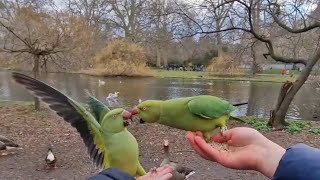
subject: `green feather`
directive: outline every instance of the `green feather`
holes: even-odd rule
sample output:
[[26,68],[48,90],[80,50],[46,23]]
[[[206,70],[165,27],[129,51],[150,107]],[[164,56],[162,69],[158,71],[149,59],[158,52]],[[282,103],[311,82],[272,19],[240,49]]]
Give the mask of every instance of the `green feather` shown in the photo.
[[95,117],[95,119],[97,119],[100,124],[101,122],[104,117],[110,110],[107,106],[97,99],[90,94],[88,90],[85,90],[85,92],[87,96],[87,102],[91,110]]
[[70,98],[54,88],[42,82],[31,77],[27,76],[23,74],[14,72],[13,77],[15,81],[21,84],[33,94],[38,97],[44,102],[48,104],[51,109],[53,110],[67,122],[77,129],[85,144],[90,155],[90,156],[98,167],[104,167],[109,164],[107,156],[105,156],[107,149],[103,142],[103,138],[100,130],[101,130],[100,124],[98,122],[90,112],[86,111],[85,108],[80,105]]
[[[103,168],[117,167],[128,172],[133,176],[141,176],[146,174],[139,161],[139,153],[138,144],[135,138],[127,129],[123,127],[123,118],[121,113],[125,109],[115,109],[111,111],[95,98],[89,95],[90,106],[94,114],[92,114],[78,103],[64,94],[52,87],[38,80],[20,73],[13,72],[13,77],[15,81],[21,84],[33,94],[38,97],[67,122],[77,129],[86,146],[91,159],[95,162],[96,166]],[[119,123],[123,130],[115,133],[107,130],[108,125],[112,130],[112,123]],[[95,117],[99,117],[99,121],[95,118]],[[114,115],[118,115],[115,118]]]
[[205,95],[201,95],[203,96],[197,96],[191,99],[187,104],[190,111],[192,113],[202,117],[206,119],[210,119],[217,118],[221,117],[221,116],[230,114],[233,111],[238,109],[228,102],[217,97]]

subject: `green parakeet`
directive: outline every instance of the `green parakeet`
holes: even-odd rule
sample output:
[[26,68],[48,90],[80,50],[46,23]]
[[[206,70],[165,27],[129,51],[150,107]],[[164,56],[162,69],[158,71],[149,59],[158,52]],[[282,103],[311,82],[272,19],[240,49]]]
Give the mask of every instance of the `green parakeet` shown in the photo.
[[121,108],[110,110],[102,103],[88,93],[88,103],[93,114],[86,110],[85,108],[75,101],[52,87],[42,82],[23,74],[14,72],[13,77],[15,81],[21,84],[33,94],[49,105],[49,107],[53,110],[67,122],[77,129],[87,148],[89,154],[96,166],[105,169],[111,167],[116,167],[128,173],[133,176],[142,176],[146,173],[139,161],[139,150],[137,141],[133,135],[129,132],[125,126],[128,125],[128,120],[131,119],[131,113]]
[[[157,123],[184,130],[196,132],[196,131],[200,131],[203,133],[204,137],[207,142],[211,141],[211,137],[212,137],[216,128],[220,127],[222,134],[227,128],[226,123],[230,117],[230,113],[236,109],[236,107],[224,100],[214,96],[206,95],[201,95],[197,96],[172,99],[163,101],[161,100],[147,100],[139,104],[131,111],[132,115],[138,114],[140,118],[140,122]],[[242,103],[237,105],[247,104],[246,103]]]

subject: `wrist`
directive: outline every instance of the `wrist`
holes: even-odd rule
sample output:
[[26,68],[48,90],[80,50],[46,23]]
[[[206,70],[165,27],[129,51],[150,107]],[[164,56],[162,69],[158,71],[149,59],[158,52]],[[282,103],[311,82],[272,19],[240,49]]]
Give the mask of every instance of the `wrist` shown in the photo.
[[286,151],[284,148],[275,143],[271,141],[267,142],[269,143],[266,143],[262,150],[261,156],[259,157],[257,166],[257,170],[267,177],[271,179],[272,179],[279,164],[279,163]]

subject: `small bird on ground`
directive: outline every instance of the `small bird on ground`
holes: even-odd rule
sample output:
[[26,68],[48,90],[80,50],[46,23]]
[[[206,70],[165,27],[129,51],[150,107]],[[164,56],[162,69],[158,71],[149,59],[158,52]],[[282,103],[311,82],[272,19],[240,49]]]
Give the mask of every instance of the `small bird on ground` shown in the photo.
[[11,149],[14,149],[20,146],[12,141],[14,140],[12,140],[7,138],[7,137],[0,135],[0,155],[3,156],[11,154],[15,154],[14,152],[10,152]]
[[57,160],[53,153],[52,149],[50,148],[48,148],[47,155],[45,160],[47,165],[48,165],[48,167],[52,168],[56,168],[56,164],[55,166]]
[[185,167],[178,165],[178,163],[170,160],[169,146],[169,142],[168,140],[164,140],[164,146],[163,144],[164,150],[164,158],[160,166],[161,167],[165,165],[169,165],[174,168],[173,176],[171,180],[183,180],[187,179],[192,175],[195,173],[191,168]]

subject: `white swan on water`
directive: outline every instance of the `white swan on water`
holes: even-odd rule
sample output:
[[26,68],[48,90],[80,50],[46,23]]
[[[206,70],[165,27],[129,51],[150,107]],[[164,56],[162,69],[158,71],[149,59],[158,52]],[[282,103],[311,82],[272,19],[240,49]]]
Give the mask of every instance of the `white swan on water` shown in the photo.
[[100,85],[105,85],[105,81],[99,79],[98,82],[100,87]]

